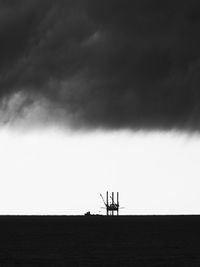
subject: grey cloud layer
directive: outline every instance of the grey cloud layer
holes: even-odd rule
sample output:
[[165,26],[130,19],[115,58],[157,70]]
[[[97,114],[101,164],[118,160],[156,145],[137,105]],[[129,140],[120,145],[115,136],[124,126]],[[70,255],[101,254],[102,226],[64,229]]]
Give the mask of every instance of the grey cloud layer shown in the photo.
[[0,96],[2,100],[22,92],[26,95],[44,98],[57,108],[62,109],[65,114],[75,118],[77,125],[88,127],[117,128],[162,128],[166,129],[175,128],[181,128],[199,129],[200,114],[200,39],[199,35],[200,23],[200,1],[150,1],[140,0],[136,1],[124,0],[67,0],[49,1],[29,0],[9,1],[0,1]]

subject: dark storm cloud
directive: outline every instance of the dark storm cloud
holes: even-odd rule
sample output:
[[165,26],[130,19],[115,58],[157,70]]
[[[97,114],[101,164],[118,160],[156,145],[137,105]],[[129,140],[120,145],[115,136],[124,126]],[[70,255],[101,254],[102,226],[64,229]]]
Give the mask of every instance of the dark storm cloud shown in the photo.
[[[111,128],[159,128],[168,129],[172,128],[199,129],[200,111],[200,6],[199,1],[154,1],[140,0],[136,1],[124,0],[75,0],[41,1],[31,0],[11,1],[1,0],[0,5],[0,94],[2,101],[12,98],[12,95],[23,94],[33,99],[45,99],[57,110],[63,110],[62,120],[68,117],[73,118],[77,126]],[[25,105],[27,110],[27,100]],[[32,103],[31,99],[28,103]]]

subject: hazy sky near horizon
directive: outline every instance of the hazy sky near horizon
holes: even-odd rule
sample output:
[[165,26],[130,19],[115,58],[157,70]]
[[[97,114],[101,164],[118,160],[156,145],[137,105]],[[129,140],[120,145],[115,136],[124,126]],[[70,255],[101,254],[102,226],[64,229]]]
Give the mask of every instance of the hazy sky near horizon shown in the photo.
[[200,140],[197,134],[192,137],[185,134],[157,132],[147,133],[142,132],[134,133],[129,131],[105,132],[99,131],[87,133],[73,133],[53,128],[46,130],[38,130],[24,133],[14,132],[8,129],[0,131],[0,155],[1,167],[0,190],[0,214],[68,214],[83,214],[88,211],[104,215],[106,210],[102,209],[103,203],[100,197],[100,192],[105,196],[106,190],[120,192],[120,205],[126,209],[120,210],[120,214],[200,214],[200,208],[199,180],[200,174],[199,162],[200,154]]
[[99,212],[98,207],[102,206],[99,193],[104,193],[107,189],[120,192],[124,213],[150,214],[154,213],[200,213],[199,184],[200,175],[198,166],[200,143],[199,131],[200,127],[200,39],[199,31],[200,23],[200,2],[196,0],[171,0],[167,1],[153,0],[83,0],[0,0],[0,148],[1,165],[0,182],[0,213],[5,214],[65,214],[82,213],[88,210]]

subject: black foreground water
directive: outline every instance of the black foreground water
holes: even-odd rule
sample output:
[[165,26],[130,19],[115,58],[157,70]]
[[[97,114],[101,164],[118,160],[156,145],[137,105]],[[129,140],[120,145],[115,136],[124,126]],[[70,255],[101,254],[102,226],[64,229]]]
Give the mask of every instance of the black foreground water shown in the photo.
[[81,267],[88,266],[195,266],[200,266],[200,216],[121,216],[117,217],[95,216],[0,216],[0,266],[32,266],[46,267],[77,266]]

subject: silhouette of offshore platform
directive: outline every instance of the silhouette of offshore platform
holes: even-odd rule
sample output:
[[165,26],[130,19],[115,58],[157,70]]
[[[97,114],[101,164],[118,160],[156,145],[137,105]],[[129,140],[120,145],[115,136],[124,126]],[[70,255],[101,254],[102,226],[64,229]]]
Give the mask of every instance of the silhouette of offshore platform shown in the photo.
[[117,200],[115,203],[114,197],[114,193],[113,191],[111,197],[110,195],[111,201],[110,203],[109,200],[109,195],[107,190],[106,195],[106,202],[104,199],[101,193],[100,195],[101,197],[105,206],[106,210],[106,212],[107,216],[111,215],[114,216],[115,214],[116,211],[117,215],[119,215],[119,192],[117,192]]

